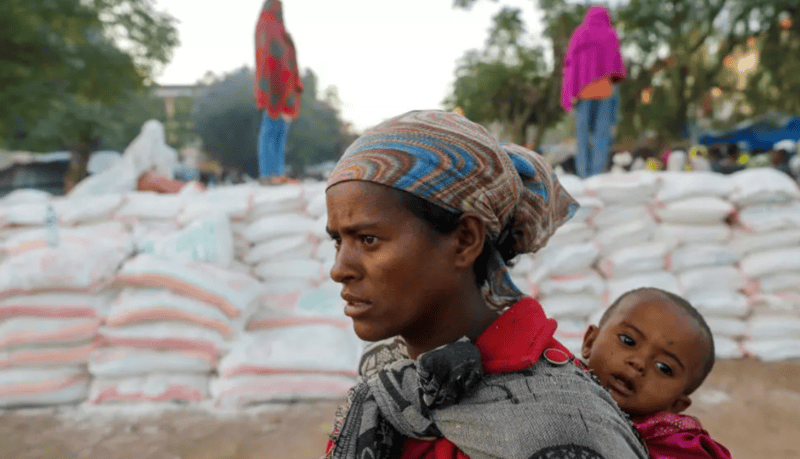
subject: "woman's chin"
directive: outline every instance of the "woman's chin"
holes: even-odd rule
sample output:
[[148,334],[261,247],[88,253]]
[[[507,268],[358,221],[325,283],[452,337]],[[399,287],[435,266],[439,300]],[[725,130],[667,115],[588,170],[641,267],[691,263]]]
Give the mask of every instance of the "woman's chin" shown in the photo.
[[358,338],[364,341],[371,342],[375,342],[390,338],[394,335],[388,335],[385,331],[376,328],[370,324],[368,324],[355,320],[353,322],[353,328]]

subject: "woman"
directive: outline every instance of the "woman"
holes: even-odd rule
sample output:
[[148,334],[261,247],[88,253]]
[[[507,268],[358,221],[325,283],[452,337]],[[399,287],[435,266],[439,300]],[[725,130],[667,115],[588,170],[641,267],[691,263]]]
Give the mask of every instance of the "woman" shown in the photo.
[[560,186],[550,168],[534,153],[517,146],[502,148],[486,129],[455,113],[421,110],[390,119],[364,134],[347,150],[329,179],[327,192],[328,230],[337,247],[337,257],[330,276],[341,285],[346,310],[360,339],[378,342],[365,352],[360,371],[364,378],[354,387],[338,417],[326,455],[335,458],[479,458],[486,457],[523,458],[579,457],[584,458],[645,458],[645,452],[628,421],[605,390],[585,372],[571,363],[570,353],[553,338],[556,324],[533,299],[525,297],[511,282],[506,266],[517,254],[536,251],[576,209],[576,203]]
[[[620,50],[620,41],[612,25],[609,11],[603,6],[592,6],[588,11],[584,20],[571,37],[563,67],[562,96],[562,107],[568,112],[575,108],[575,123],[577,142],[576,171],[579,176],[584,177],[605,172],[608,164],[608,153],[613,143],[612,129],[616,122],[618,107],[619,91],[615,84],[627,77],[627,71]],[[593,139],[590,143],[590,135]]]
[[298,116],[303,88],[298,68],[294,43],[290,35],[284,26],[281,0],[265,0],[257,23],[255,35],[256,49],[256,70],[254,91],[257,107],[263,113],[258,142],[258,153],[260,181],[264,184],[283,181],[285,169],[285,153],[289,122]]

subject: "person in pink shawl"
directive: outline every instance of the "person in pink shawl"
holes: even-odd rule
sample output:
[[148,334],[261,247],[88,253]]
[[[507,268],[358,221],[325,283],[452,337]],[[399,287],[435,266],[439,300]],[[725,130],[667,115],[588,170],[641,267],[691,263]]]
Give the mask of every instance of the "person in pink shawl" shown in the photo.
[[611,134],[612,126],[616,124],[616,116],[619,96],[616,84],[627,77],[627,71],[620,50],[620,41],[611,23],[610,13],[607,8],[600,6],[591,6],[582,23],[575,31],[570,40],[563,67],[562,98],[562,107],[568,112],[575,110],[575,121],[577,142],[576,171],[579,176],[586,177],[607,171],[608,154],[613,141]]
[[625,293],[610,306],[601,319],[598,326],[590,326],[585,335],[581,354],[588,368],[608,390],[621,409],[629,415],[634,426],[646,445],[651,459],[731,459],[730,453],[724,446],[713,440],[696,417],[680,414],[691,405],[690,395],[701,385],[713,367],[714,361],[713,337],[707,323],[695,308],[680,296],[655,288],[642,288]]

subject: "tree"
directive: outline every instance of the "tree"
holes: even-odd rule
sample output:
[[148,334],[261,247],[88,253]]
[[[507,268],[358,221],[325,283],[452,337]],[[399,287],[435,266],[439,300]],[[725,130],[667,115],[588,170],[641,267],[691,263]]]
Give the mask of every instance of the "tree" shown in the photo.
[[[689,121],[711,89],[722,86],[735,92],[742,91],[731,85],[731,70],[725,67],[732,53],[747,46],[749,38],[766,37],[765,46],[773,52],[790,52],[797,43],[797,33],[788,33],[795,38],[781,41],[780,16],[788,14],[797,15],[797,0],[663,0],[656,2],[645,0],[630,0],[628,4],[620,8],[616,13],[631,78],[622,85],[622,116],[621,129],[630,133],[648,128],[671,137],[685,137]],[[800,82],[800,72],[787,73],[783,63],[775,60],[786,58],[797,60],[797,52],[792,56],[771,56],[772,61],[760,69],[755,85],[750,87],[747,98],[751,102],[767,100],[768,104],[760,104],[761,109],[770,104],[774,108],[792,107],[791,98],[779,97],[770,88],[796,88]],[[771,90],[774,96],[765,98]]]
[[345,124],[340,120],[338,110],[334,104],[338,103],[338,91],[333,87],[326,88],[323,95],[324,99],[319,100],[317,78],[313,71],[307,69],[303,76],[304,90],[302,94],[301,110],[297,118],[290,126],[287,143],[287,161],[297,172],[308,166],[329,160],[337,160],[345,149],[353,139],[345,135]]
[[254,177],[258,176],[257,142],[261,118],[253,97],[253,71],[244,67],[234,72],[213,81],[196,100],[194,110],[194,125],[203,142],[204,149],[212,156],[228,167],[234,167]]
[[[620,135],[631,137],[651,128],[663,137],[684,137],[691,120],[706,102],[713,88],[721,88],[730,100],[738,100],[741,108],[738,119],[757,111],[780,110],[795,113],[800,109],[800,99],[786,96],[797,94],[800,88],[800,5],[797,0],[631,0],[612,9],[612,17],[619,32],[630,77],[620,85],[621,101]],[[552,46],[553,66],[546,115],[555,112],[560,97],[561,67],[570,36],[581,21],[589,4],[576,4],[561,0],[537,0],[536,4],[544,14],[545,34]],[[760,63],[748,76],[744,88],[738,87],[735,81],[738,77],[730,67],[731,55],[752,47],[760,50]],[[454,6],[468,8],[479,0],[454,0]]]
[[[545,35],[550,37],[553,60],[549,62],[545,59],[546,49],[540,45],[531,46],[525,44],[526,32],[518,9],[504,8],[493,19],[493,26],[484,52],[469,51],[457,66],[453,95],[445,102],[449,105],[462,107],[467,117],[479,122],[498,120],[507,126],[515,143],[524,143],[527,127],[532,124],[536,126],[536,136],[533,142],[535,148],[539,147],[547,129],[558,123],[565,116],[560,104],[562,74],[561,67],[570,35],[580,21],[584,7],[573,5],[561,0],[539,0],[545,14]],[[455,0],[454,6],[464,8],[470,8],[477,0]]]
[[754,112],[759,113],[771,110],[779,110],[794,114],[800,114],[800,81],[800,4],[796,3],[792,6],[785,6],[784,10],[776,15],[777,26],[768,27],[755,41],[759,52],[759,64],[751,76],[744,92],[746,100],[752,105]]
[[[194,124],[207,152],[227,166],[236,168],[254,177],[258,176],[257,144],[261,118],[253,97],[253,72],[246,67],[214,81],[198,99],[195,104]],[[303,76],[304,91],[299,115],[290,125],[287,141],[286,156],[287,164],[300,173],[306,166],[327,160],[337,160],[348,143],[344,131],[344,125],[339,119],[337,110],[317,98],[317,79],[312,70],[306,70]],[[336,90],[330,89],[326,93],[331,97]]]
[[452,95],[444,102],[451,107],[460,107],[467,117],[477,122],[501,121],[515,143],[525,143],[527,127],[541,115],[540,111],[547,89],[546,71],[541,49],[524,45],[521,39],[525,32],[518,9],[504,8],[493,19],[493,25],[484,50],[480,52],[475,50],[467,52],[458,65]]
[[89,153],[102,143],[102,132],[117,118],[113,111],[140,94],[156,68],[169,60],[172,48],[177,44],[177,35],[172,18],[155,10],[148,0],[53,0],[32,2],[24,0],[4,0],[0,5],[0,92],[0,139],[16,147],[49,142],[58,143],[74,152],[68,186],[84,177]]

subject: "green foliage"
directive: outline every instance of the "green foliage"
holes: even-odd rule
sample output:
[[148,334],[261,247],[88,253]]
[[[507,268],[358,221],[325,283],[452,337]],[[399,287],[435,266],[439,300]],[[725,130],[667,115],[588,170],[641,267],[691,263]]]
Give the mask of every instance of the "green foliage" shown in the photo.
[[[347,137],[344,132],[344,124],[340,121],[338,111],[327,102],[319,99],[316,75],[310,70],[306,70],[303,76],[304,90],[302,94],[302,101],[301,110],[296,120],[292,122],[288,134],[286,156],[287,164],[292,166],[293,170],[299,171],[308,166],[330,160],[338,160],[344,150],[352,140]],[[335,99],[335,90],[328,88],[324,97],[329,100]]]
[[[797,0],[772,1],[762,0],[666,0],[655,2],[644,0],[632,0],[618,10],[616,14],[631,79],[621,85],[622,99],[621,109],[622,115],[621,132],[630,134],[649,128],[670,137],[681,137],[706,95],[715,87],[724,87],[729,97],[739,93],[734,84],[734,75],[724,64],[724,59],[734,51],[744,49],[749,37],[765,37],[764,51],[777,54],[770,56],[762,51],[763,62],[752,82],[745,91],[735,96],[742,102],[759,110],[772,109],[797,110],[796,98],[786,98],[786,91],[800,86],[800,72],[790,70],[797,62],[797,28],[780,39],[779,17],[792,11],[797,18]],[[641,92],[650,87],[653,95],[649,104],[642,101]]]
[[746,100],[752,104],[754,113],[760,113],[770,110],[778,110],[794,114],[800,114],[800,76],[800,5],[795,3],[793,12],[788,6],[782,14],[777,14],[780,20],[788,21],[785,27],[770,27],[759,36],[760,56],[760,65],[753,75],[745,91]]
[[[13,122],[18,135],[20,125],[32,130],[38,119],[46,117],[69,119],[74,108],[77,118],[88,119],[95,110],[91,104],[112,105],[122,102],[144,86],[155,66],[168,62],[172,48],[177,44],[177,35],[171,18],[154,10],[150,2],[143,0],[42,0],[33,2],[25,0],[4,0],[0,6],[0,87],[0,138],[7,138]],[[63,115],[51,115],[50,111],[61,111]],[[103,115],[90,120],[103,122]],[[75,125],[64,125],[65,132]],[[83,103],[90,107],[76,107]]]
[[[500,121],[505,127],[513,142],[525,143],[526,131],[529,125],[536,123],[539,135],[534,143],[539,143],[546,129],[557,123],[564,114],[559,105],[553,102],[554,94],[560,94],[560,79],[553,80],[555,69],[545,63],[543,47],[525,44],[526,32],[518,9],[503,8],[494,18],[485,49],[481,51],[474,50],[467,52],[458,64],[452,93],[444,103],[452,108],[459,106],[467,117],[477,122]],[[466,7],[468,2],[461,2]]]
[[[800,92],[800,2],[795,0],[628,0],[612,10],[612,17],[623,44],[623,51],[630,77],[621,84],[619,136],[634,137],[646,130],[653,130],[665,137],[683,137],[688,125],[707,101],[709,91],[717,86],[723,88],[725,97],[756,114],[773,110],[795,113],[800,112],[800,98],[794,96]],[[578,3],[564,0],[535,0],[543,14],[545,37],[550,40],[555,67],[551,73],[547,105],[541,113],[547,116],[557,110],[561,86],[561,68],[571,34],[582,20],[586,10],[593,2]],[[747,49],[747,39],[755,37],[760,53],[760,65],[749,77],[747,86],[742,90],[736,89],[736,75],[724,65],[724,59],[732,53]],[[453,0],[454,7],[469,8],[479,0]],[[736,112],[733,122],[752,116],[747,111]],[[471,107],[473,114],[484,116],[489,108]],[[475,62],[480,56],[474,53],[464,60]],[[649,91],[650,99],[647,103],[642,97],[643,91]],[[780,26],[782,20],[791,19],[791,26]],[[478,106],[482,101],[475,96],[474,103]],[[458,69],[469,67],[462,63]]]
[[154,69],[168,61],[173,48],[178,42],[172,18],[155,10],[149,0],[4,0],[0,6],[0,91],[0,142],[11,148],[40,149],[66,149],[72,150],[75,164],[70,168],[69,184],[73,184],[85,176],[89,152],[99,147],[105,138],[117,147],[128,136],[130,115],[122,112],[123,108],[137,105]]
[[243,68],[226,76],[208,86],[195,102],[194,113],[194,125],[203,142],[205,150],[212,156],[228,167],[234,167],[254,177],[258,177],[257,141],[261,118],[253,97],[253,74],[250,69]]
[[[212,83],[195,103],[194,125],[202,140],[206,151],[226,166],[236,168],[254,177],[258,177],[257,141],[262,116],[256,107],[253,97],[253,73],[251,69],[243,68]],[[307,69],[303,77],[304,90],[299,116],[290,124],[286,150],[286,163],[295,171],[301,171],[306,166],[329,160],[337,160],[346,146],[346,138],[337,111],[326,103],[318,99],[316,74]]]

